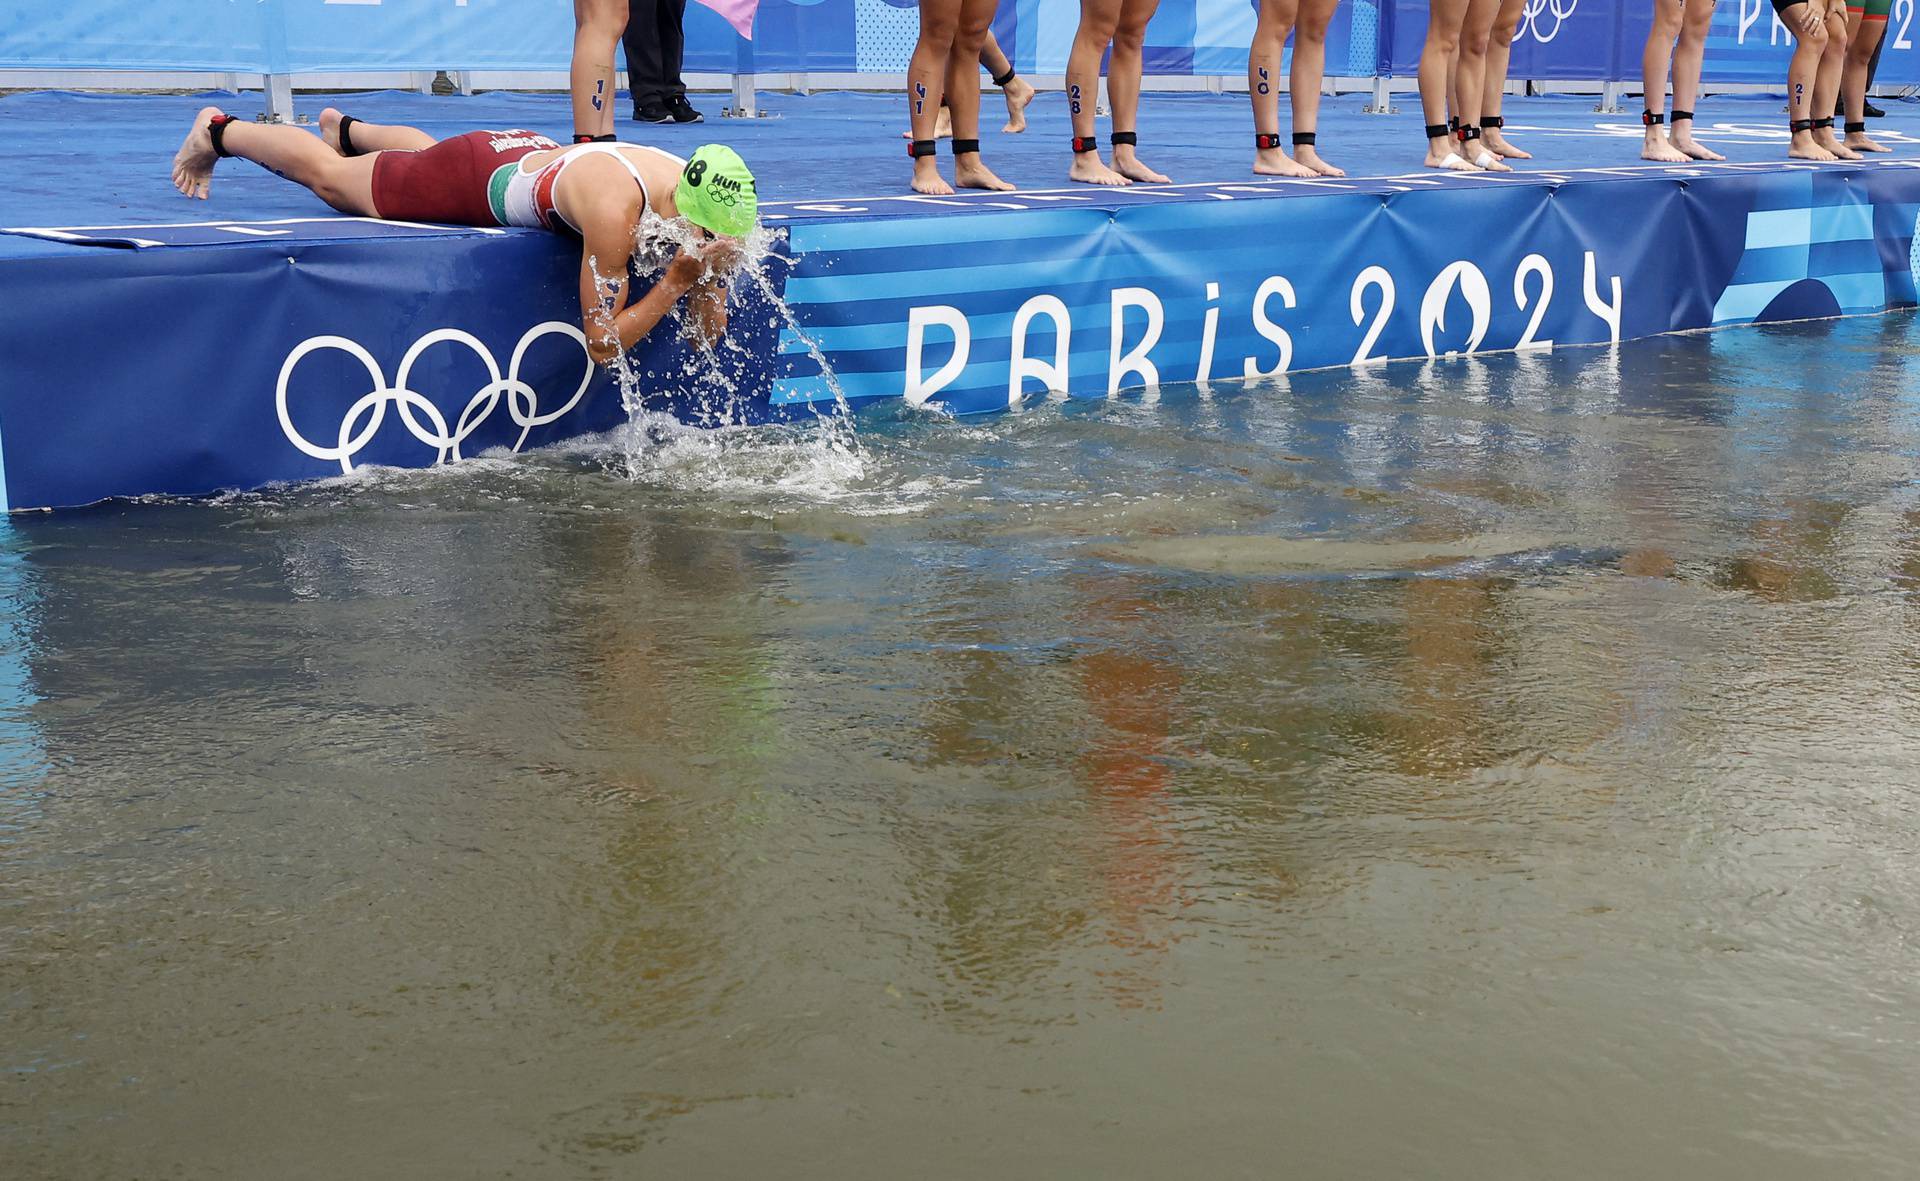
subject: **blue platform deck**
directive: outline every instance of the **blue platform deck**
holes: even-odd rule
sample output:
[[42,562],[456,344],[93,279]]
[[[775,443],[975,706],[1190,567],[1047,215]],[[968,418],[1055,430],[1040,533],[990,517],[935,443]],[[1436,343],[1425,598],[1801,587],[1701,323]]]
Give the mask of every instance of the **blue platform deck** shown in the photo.
[[[1388,118],[1363,114],[1358,96],[1327,100],[1321,123],[1322,152],[1354,173],[1346,182],[1254,178],[1244,98],[1148,95],[1141,127],[1144,155],[1176,183],[1114,191],[1066,185],[1062,99],[1042,95],[1024,136],[1000,135],[997,95],[987,94],[987,160],[1021,191],[927,199],[906,192],[901,100],[887,95],[766,96],[777,118],[677,127],[619,125],[623,138],[683,151],[711,139],[733,143],[758,172],[766,220],[789,231],[772,279],[795,323],[750,293],[735,315],[735,348],[703,359],[659,333],[634,354],[648,402],[696,421],[753,420],[806,411],[839,389],[851,400],[900,397],[970,413],[1053,391],[1096,396],[1161,382],[1255,378],[1308,367],[1608,340],[1764,319],[1870,312],[1915,302],[1910,256],[1920,192],[1920,111],[1901,104],[1874,130],[1896,153],[1862,165],[1788,166],[1780,99],[1706,100],[1700,137],[1730,156],[1728,164],[1666,167],[1639,162],[1637,118],[1596,115],[1588,98],[1509,99],[1508,134],[1537,157],[1512,176],[1444,175],[1421,169],[1417,103]],[[530,447],[615,424],[626,410],[578,347],[574,246],[539,232],[412,228],[338,218],[304,191],[241,162],[222,163],[209,203],[187,202],[168,185],[168,160],[192,112],[209,100],[250,115],[255,98],[23,94],[0,99],[13,168],[0,196],[0,225],[151,244],[128,250],[0,233],[0,291],[10,311],[0,335],[0,504],[25,509],[154,492],[192,493],[319,476],[371,462],[419,466],[499,447]],[[485,126],[565,131],[562,97],[501,94],[456,99],[383,92],[325,99],[363,117],[447,134]]]

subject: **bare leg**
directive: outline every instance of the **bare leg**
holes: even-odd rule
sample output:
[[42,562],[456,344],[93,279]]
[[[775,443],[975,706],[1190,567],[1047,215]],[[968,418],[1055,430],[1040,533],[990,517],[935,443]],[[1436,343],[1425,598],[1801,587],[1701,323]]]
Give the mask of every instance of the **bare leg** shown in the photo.
[[[1006,83],[1002,90],[1009,116],[1002,132],[1011,134],[1023,132],[1026,128],[1025,110],[1035,96],[1034,87],[1016,75]],[[1003,77],[1012,72],[1012,65],[989,28],[979,54],[980,64],[995,78]]]
[[997,0],[964,0],[959,28],[950,55],[946,90],[955,146],[955,184],[960,187],[1010,192],[1014,186],[1002,180],[985,166],[978,151],[964,152],[957,150],[961,144],[971,142],[977,150],[979,133],[980,79],[979,64],[982,40],[989,30]]
[[[1095,130],[1095,109],[1101,59],[1112,41],[1119,23],[1123,0],[1081,0],[1081,18],[1068,62],[1066,77],[1072,132],[1076,139],[1093,139]],[[1128,185],[1131,180],[1103,164],[1097,149],[1074,153],[1069,175],[1071,180],[1104,185]]]
[[[1445,126],[1448,115],[1448,94],[1451,63],[1458,48],[1468,0],[1430,0],[1427,34],[1418,69],[1418,83],[1426,126]],[[1453,150],[1451,137],[1444,134],[1429,138],[1425,166],[1460,171],[1470,171],[1474,168]]]
[[[949,60],[960,25],[962,0],[920,0],[920,36],[909,65],[907,88],[912,140],[933,142],[949,73]],[[913,159],[912,187],[915,191],[930,195],[950,195],[953,190],[939,174],[936,156],[926,155]],[[968,68],[974,68],[970,58]]]
[[[1299,21],[1295,29],[1295,46],[1289,81],[1294,133],[1299,134],[1317,134],[1317,118],[1324,76],[1326,32],[1338,0],[1303,0],[1300,6]],[[1344,171],[1322,160],[1314,144],[1296,144],[1293,149],[1294,161],[1318,175],[1338,177],[1345,175]]]
[[1503,117],[1504,88],[1508,79],[1512,41],[1526,6],[1526,0],[1501,0],[1489,41],[1486,82],[1483,92],[1481,119],[1486,147],[1497,155],[1509,159],[1530,159],[1531,155],[1508,142],[1498,121]]
[[1455,113],[1460,117],[1464,139],[1461,153],[1475,166],[1484,170],[1508,172],[1513,170],[1482,143],[1480,123],[1485,89],[1487,61],[1492,29],[1501,0],[1470,0],[1464,19],[1455,79]]
[[[1112,125],[1116,133],[1136,131],[1143,67],[1145,28],[1159,5],[1159,0],[1124,0],[1114,36],[1108,72],[1108,95],[1113,115]],[[1139,160],[1136,148],[1130,144],[1116,144],[1113,149],[1113,169],[1131,180],[1150,183],[1169,183],[1170,178],[1150,168]]]
[[[1850,35],[1842,84],[1845,120],[1850,124],[1863,124],[1866,88],[1873,57],[1881,42],[1886,29],[1885,17],[1862,19],[1858,13],[1849,12]],[[1870,138],[1865,131],[1849,131],[1844,138],[1845,145],[1856,152],[1885,152],[1891,150]]]
[[[432,146],[439,141],[426,132],[407,126],[373,124],[356,118],[352,123],[348,138],[356,156],[383,150],[421,150]],[[321,113],[318,120],[323,141],[337,152],[343,153],[339,128],[344,114],[335,108],[327,107]]]
[[[1802,2],[1790,5],[1781,15],[1782,21],[1796,39],[1796,45],[1789,63],[1788,77],[1789,117],[1794,123],[1812,119],[1814,81],[1820,60],[1825,50],[1826,36],[1825,21],[1809,19],[1809,5]],[[1832,161],[1836,157],[1814,141],[1811,130],[1793,131],[1788,152],[1789,157],[1817,161]]]
[[628,0],[574,0],[576,31],[570,75],[574,135],[596,136],[612,134],[614,125],[613,102],[615,87],[614,54],[628,19]]
[[[223,131],[223,146],[229,155],[254,162],[283,177],[308,188],[329,205],[342,212],[364,216],[378,216],[372,200],[372,172],[377,153],[351,158],[342,157],[306,129],[291,126],[232,122]],[[185,196],[206,199],[217,157],[209,131],[210,120],[223,113],[216,106],[203,108],[196,116],[173,162],[173,183]]]
[[1832,126],[1832,117],[1838,106],[1841,79],[1846,61],[1848,29],[1845,10],[1841,8],[1828,11],[1826,24],[1827,40],[1816,72],[1813,107],[1816,117],[1826,119],[1828,124],[1814,131],[1814,141],[1841,160],[1859,160],[1860,156],[1840,142]]
[[[1706,41],[1714,10],[1715,0],[1684,0],[1677,44],[1673,52],[1672,65],[1674,108],[1676,112],[1693,113],[1698,98]],[[1670,121],[1670,145],[1691,159],[1702,161],[1724,161],[1724,156],[1701,145],[1694,138],[1694,123],[1692,119],[1676,118]]]
[[[1296,21],[1299,0],[1262,0],[1249,55],[1248,80],[1255,128],[1257,135],[1273,135],[1277,145],[1279,133],[1279,95],[1278,82],[1286,40]],[[1294,160],[1281,147],[1263,148],[1257,146],[1252,170],[1260,174],[1304,178],[1315,175],[1312,169]]]
[[[1642,71],[1645,110],[1664,117],[1670,67],[1683,20],[1681,0],[1653,0],[1653,20],[1643,52]],[[1645,160],[1668,163],[1686,163],[1690,158],[1669,143],[1660,125],[1647,125],[1645,131],[1641,156]]]

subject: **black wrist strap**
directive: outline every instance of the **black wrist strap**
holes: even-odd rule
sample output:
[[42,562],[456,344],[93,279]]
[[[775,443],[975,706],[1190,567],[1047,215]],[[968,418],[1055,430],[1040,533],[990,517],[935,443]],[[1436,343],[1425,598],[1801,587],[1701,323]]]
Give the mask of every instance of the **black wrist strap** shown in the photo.
[[1292,143],[1296,146],[1314,146],[1318,140],[1315,132],[1295,132],[1292,136]]
[[992,78],[994,85],[1001,88],[1005,88],[1016,76],[1016,72],[1010,63],[1009,69],[1002,75],[997,75]]
[[340,153],[347,157],[355,157],[361,154],[352,143],[350,127],[359,120],[349,115],[342,115],[338,124],[337,133]]
[[1671,122],[1676,123],[1682,121],[1693,121],[1695,112],[1676,110],[1672,111],[1669,118]]
[[932,156],[936,154],[937,145],[935,140],[913,140],[908,143],[907,153],[909,157],[915,159]]
[[960,139],[956,138],[951,141],[951,150],[953,155],[957,156],[965,154],[978,154],[980,150],[980,139]]
[[1130,131],[1125,132],[1115,131],[1110,135],[1110,141],[1113,146],[1137,146],[1137,133]]
[[217,158],[228,158],[232,155],[224,147],[224,134],[227,126],[237,120],[235,116],[223,114],[214,117],[209,121],[208,130],[213,149]]

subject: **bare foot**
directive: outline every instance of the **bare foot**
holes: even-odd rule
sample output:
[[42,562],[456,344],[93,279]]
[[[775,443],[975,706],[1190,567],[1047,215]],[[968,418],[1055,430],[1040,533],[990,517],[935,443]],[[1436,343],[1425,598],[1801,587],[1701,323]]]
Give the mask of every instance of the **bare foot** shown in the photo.
[[1689,135],[1674,134],[1670,141],[1675,148],[1691,159],[1697,161],[1725,161],[1725,156],[1701,145]]
[[1303,144],[1294,147],[1294,161],[1310,170],[1314,175],[1328,177],[1342,177],[1346,176],[1345,171],[1321,159],[1315,146]]
[[976,153],[955,157],[955,187],[1002,192],[1015,191],[1015,186],[1001,179],[983,164]]
[[1170,178],[1148,167],[1138,159],[1137,155],[1130,145],[1124,145],[1115,149],[1113,155],[1113,169],[1130,180],[1145,183],[1165,184],[1170,183]]
[[1833,154],[1813,141],[1811,134],[1807,132],[1795,132],[1792,137],[1788,154],[1790,158],[1821,162],[1833,162],[1836,158]]
[[1471,162],[1474,167],[1483,171],[1502,172],[1514,172],[1513,168],[1504,162],[1495,154],[1483,146],[1476,153],[1472,158]]
[[318,120],[323,141],[335,152],[344,155],[339,136],[339,128],[343,115],[337,108],[327,107],[320,113]]
[[1644,141],[1641,159],[1664,163],[1685,164],[1692,159],[1669,142],[1656,128],[1649,131]]
[[1513,145],[1507,141],[1497,128],[1484,131],[1484,141],[1489,150],[1504,158],[1511,159],[1532,159],[1531,154]]
[[208,197],[212,171],[217,159],[208,128],[210,120],[224,113],[219,107],[208,106],[198,112],[173,161],[172,168],[172,182],[183,195],[204,200]]
[[1449,171],[1466,172],[1476,171],[1473,165],[1450,149],[1438,152],[1430,148],[1424,162],[1425,166]]
[[1833,134],[1830,129],[1822,129],[1815,133],[1815,142],[1833,155],[1836,159],[1846,161],[1856,161],[1861,158],[1859,154],[1847,148]]
[[953,195],[954,190],[939,174],[935,156],[918,157],[914,162],[914,173],[911,186],[915,191],[924,195],[937,196]]
[[1004,133],[1021,133],[1027,128],[1025,110],[1035,96],[1035,89],[1023,79],[1016,76],[1003,91],[1008,113],[1007,122],[1003,128]]
[[1289,157],[1281,148],[1257,149],[1253,170],[1256,174],[1273,175],[1294,178],[1309,178],[1317,175],[1311,168]]
[[1129,178],[1105,166],[1096,152],[1075,153],[1069,173],[1069,179],[1078,182],[1111,186],[1125,186],[1133,183]]
[[1891,152],[1891,148],[1879,144],[1870,138],[1866,133],[1856,132],[1847,134],[1844,145],[1856,152],[1878,153],[1885,152]]

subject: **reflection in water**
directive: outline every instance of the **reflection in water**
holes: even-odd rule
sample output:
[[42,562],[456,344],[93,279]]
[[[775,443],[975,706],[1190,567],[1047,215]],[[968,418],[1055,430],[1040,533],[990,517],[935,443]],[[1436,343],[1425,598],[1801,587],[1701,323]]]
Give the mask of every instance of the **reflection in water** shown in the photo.
[[1887,317],[1190,390],[1141,401],[1051,403],[972,423],[877,410],[861,420],[858,464],[801,430],[692,437],[654,426],[563,451],[195,504],[121,506],[17,521],[0,545],[0,1048],[11,1083],[0,1124],[9,1175],[1199,1175],[1496,1176],[1905,1176],[1919,1041],[1920,671],[1920,414],[1912,319]]

